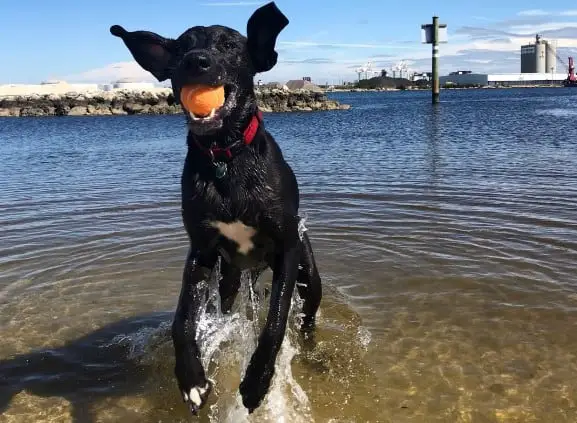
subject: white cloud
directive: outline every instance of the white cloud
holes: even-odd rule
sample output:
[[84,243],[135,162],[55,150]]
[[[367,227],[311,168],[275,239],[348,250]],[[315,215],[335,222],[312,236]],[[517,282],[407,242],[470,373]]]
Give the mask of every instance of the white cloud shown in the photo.
[[371,44],[363,43],[330,43],[302,41],[280,41],[279,44],[280,45],[297,48],[303,47],[334,48],[341,48],[346,49],[351,48],[374,49],[392,49],[390,48],[399,49],[405,49],[408,47],[405,45],[400,45],[389,43],[385,43],[379,44],[375,43]]
[[484,64],[488,64],[493,62],[493,60],[489,59],[466,59],[463,61],[471,63]]
[[525,34],[528,36],[533,36],[537,33],[540,33],[548,31],[552,31],[568,27],[577,27],[577,22],[545,22],[547,23],[533,24],[527,24],[513,25],[509,27],[509,31],[521,34]]
[[526,10],[518,12],[517,15],[520,16],[536,17],[541,16],[577,16],[577,10],[573,9],[556,12],[547,11],[540,9],[529,9],[531,10]]
[[482,16],[471,16],[472,19],[483,21],[490,22],[495,22],[495,20],[493,19]]
[[517,16],[546,16],[552,14],[549,12],[545,11],[541,9],[529,9],[531,10],[526,10],[518,12]]
[[126,62],[118,62],[77,74],[63,76],[62,79],[71,82],[83,82],[106,83],[114,82],[119,79],[123,79],[127,78],[132,80],[146,82],[157,82],[155,78],[151,74],[140,67],[136,61],[128,61]]

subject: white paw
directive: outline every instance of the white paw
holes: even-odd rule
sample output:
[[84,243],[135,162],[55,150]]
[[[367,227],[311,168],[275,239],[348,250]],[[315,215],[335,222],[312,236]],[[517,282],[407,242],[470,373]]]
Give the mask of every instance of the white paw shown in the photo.
[[183,391],[183,395],[185,402],[190,402],[192,407],[194,411],[198,410],[202,405],[206,394],[210,387],[209,382],[203,387],[192,387],[188,393]]

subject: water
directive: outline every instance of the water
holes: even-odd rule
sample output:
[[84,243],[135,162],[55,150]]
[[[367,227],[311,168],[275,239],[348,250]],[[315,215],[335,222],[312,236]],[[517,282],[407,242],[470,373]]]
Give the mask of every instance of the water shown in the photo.
[[[296,172],[301,188],[301,203],[325,287],[315,344],[304,342],[295,331],[299,307],[293,306],[290,328],[279,357],[272,390],[259,410],[249,417],[240,405],[237,388],[257,335],[266,305],[252,307],[247,282],[232,316],[205,317],[203,352],[216,389],[197,421],[206,422],[572,422],[577,421],[577,175],[577,127],[574,123],[576,92],[566,89],[443,91],[440,107],[431,108],[429,92],[353,93],[334,95],[353,106],[350,111],[266,115],[266,122]],[[180,216],[179,179],[185,153],[185,126],[179,116],[0,119],[0,338],[0,422],[162,422],[191,421],[174,382],[170,327],[187,247]],[[271,282],[268,271],[257,288]]]

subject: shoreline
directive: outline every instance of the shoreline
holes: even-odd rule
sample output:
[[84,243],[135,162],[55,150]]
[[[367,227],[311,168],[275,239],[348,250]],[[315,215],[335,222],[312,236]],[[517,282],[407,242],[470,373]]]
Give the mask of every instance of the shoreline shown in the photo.
[[[8,96],[0,96],[0,117],[72,116],[150,115],[169,115],[182,113],[181,105],[175,104],[171,89],[160,89],[153,91],[132,91],[122,90],[79,93],[70,92],[65,94],[39,94]],[[259,107],[264,113],[279,112],[303,112],[341,110],[348,110],[350,106],[328,98],[326,93],[301,90],[289,91],[278,89],[254,89]]]
[[[431,87],[422,88],[418,87],[406,87],[405,89],[395,88],[339,88],[324,90],[325,93],[361,92],[382,92],[413,91],[431,91]],[[440,90],[476,90],[505,89],[528,88],[534,89],[543,88],[567,88],[562,85],[513,85],[511,86],[489,86],[467,87],[461,87],[457,86],[453,87],[441,87]]]

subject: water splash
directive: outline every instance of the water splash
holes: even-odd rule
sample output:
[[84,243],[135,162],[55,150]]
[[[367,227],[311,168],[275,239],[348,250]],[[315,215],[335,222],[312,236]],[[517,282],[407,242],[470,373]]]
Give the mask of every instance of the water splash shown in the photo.
[[359,326],[357,330],[357,336],[359,345],[366,351],[370,343],[372,338],[372,334],[371,333],[368,329],[363,326]]
[[307,215],[306,214],[302,214],[304,215],[300,218],[298,225],[298,232],[300,240],[302,241],[303,239],[304,231],[305,233],[308,229],[307,227],[306,229],[305,223],[307,219]]
[[[241,423],[246,422],[312,422],[308,397],[292,375],[291,363],[294,356],[299,352],[296,341],[298,325],[301,317],[298,312],[303,304],[296,291],[292,301],[286,335],[276,360],[275,373],[268,393],[260,407],[250,416],[247,411],[238,392],[238,383],[241,379],[257,344],[266,304],[264,300],[264,289],[256,289],[255,282],[252,278],[250,272],[243,272],[241,278],[241,286],[235,309],[230,315],[223,315],[219,312],[212,314],[202,314],[201,321],[207,330],[204,334],[199,331],[198,338],[203,340],[201,347],[203,364],[209,368],[210,364],[216,364],[211,373],[217,391],[222,393],[210,408],[209,418],[211,422]],[[218,270],[211,279],[208,297],[219,303],[218,288]],[[229,385],[228,389],[219,387],[219,382],[223,385]]]
[[[275,373],[268,393],[261,405],[251,416],[242,403],[238,388],[252,354],[255,349],[267,309],[264,287],[258,287],[248,271],[242,273],[240,290],[233,309],[229,314],[222,314],[218,285],[221,277],[219,261],[208,280],[201,282],[200,286],[207,294],[199,312],[197,328],[197,340],[201,353],[201,360],[214,387],[213,392],[206,407],[209,421],[229,423],[272,422],[309,422],[313,420],[307,395],[292,375],[291,362],[299,352],[298,341],[302,304],[296,289],[292,300],[286,334],[275,364]],[[110,343],[100,346],[105,348],[115,344],[125,344],[128,349],[128,354],[131,359],[148,362],[157,360],[157,347],[161,344],[169,343],[171,322],[164,322],[152,327],[144,327],[135,332],[117,335]]]

